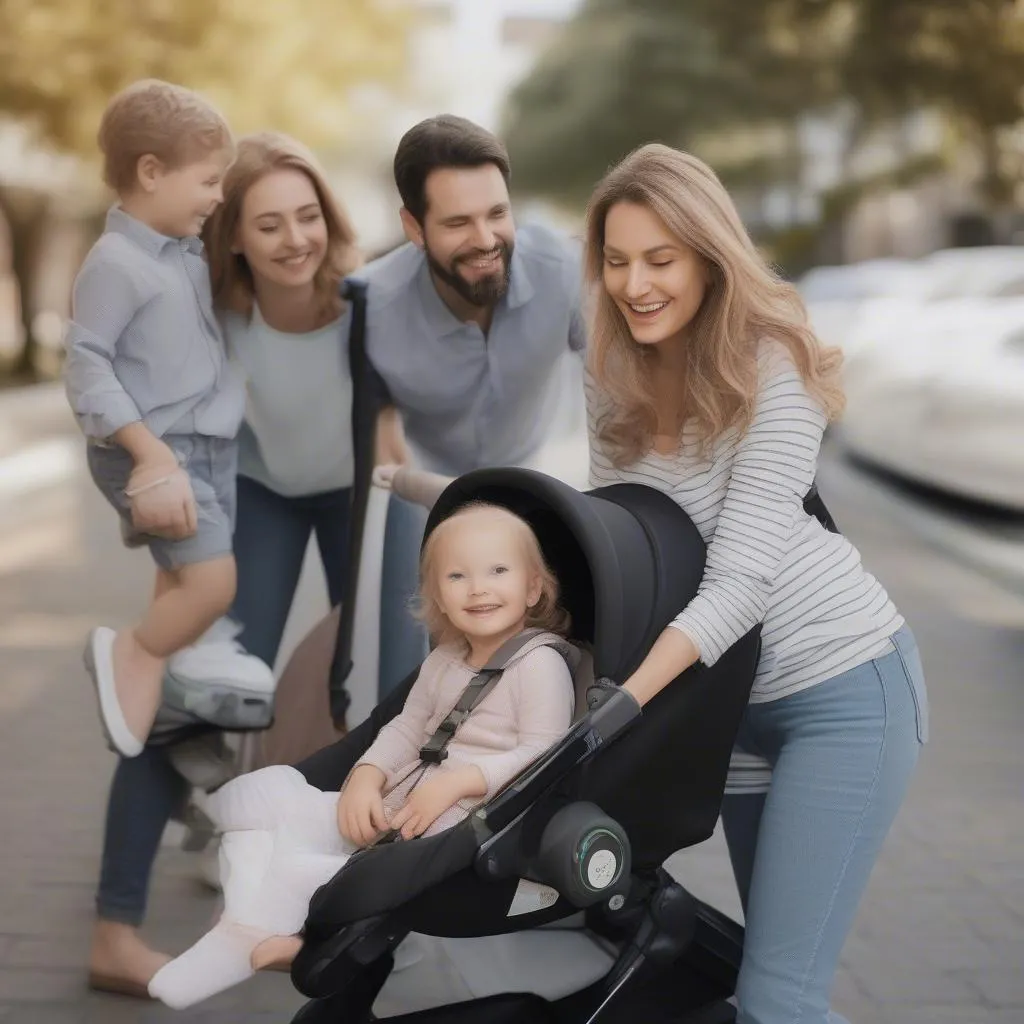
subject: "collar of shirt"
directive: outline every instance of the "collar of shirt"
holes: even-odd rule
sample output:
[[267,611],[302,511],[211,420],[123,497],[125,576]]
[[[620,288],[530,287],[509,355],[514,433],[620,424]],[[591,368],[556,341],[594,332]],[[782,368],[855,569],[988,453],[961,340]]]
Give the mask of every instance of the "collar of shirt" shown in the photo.
[[196,236],[189,236],[182,238],[176,238],[164,235],[129,214],[120,207],[115,205],[107,213],[105,230],[125,236],[145,251],[154,256],[159,256],[168,245],[174,245],[200,256],[203,251],[202,241]]
[[[420,267],[416,277],[416,285],[422,304],[423,309],[432,331],[440,338],[466,328],[466,323],[458,319],[440,297],[435,286],[425,254],[423,254]],[[520,249],[514,247],[510,263],[509,285],[506,292],[495,308],[505,307],[512,309],[522,306],[534,295],[534,287]]]

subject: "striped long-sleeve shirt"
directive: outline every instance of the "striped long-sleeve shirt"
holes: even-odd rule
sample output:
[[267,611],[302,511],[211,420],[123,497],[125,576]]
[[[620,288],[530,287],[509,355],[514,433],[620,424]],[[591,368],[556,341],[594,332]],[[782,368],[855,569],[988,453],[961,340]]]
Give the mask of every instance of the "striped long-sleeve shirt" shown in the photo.
[[693,521],[707,545],[706,569],[698,593],[672,623],[694,640],[704,664],[712,665],[737,639],[762,622],[762,651],[751,698],[754,703],[781,698],[842,673],[880,654],[904,621],[877,580],[863,568],[859,553],[845,537],[829,532],[803,509],[803,499],[813,480],[826,419],[819,405],[812,399],[786,349],[779,343],[765,342],[759,351],[760,389],[752,425],[741,437],[735,430],[717,440],[709,457],[699,458],[693,429],[685,429],[679,454],[665,455],[652,451],[628,468],[616,469],[595,440],[605,401],[590,378],[587,382],[592,487],[627,481],[652,486],[673,498]]

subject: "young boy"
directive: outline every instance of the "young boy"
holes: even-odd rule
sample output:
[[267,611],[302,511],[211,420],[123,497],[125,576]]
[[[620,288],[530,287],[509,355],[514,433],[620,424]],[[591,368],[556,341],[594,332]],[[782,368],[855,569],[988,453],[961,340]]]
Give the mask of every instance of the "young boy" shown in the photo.
[[141,622],[132,629],[97,628],[89,638],[85,658],[96,688],[103,727],[112,746],[125,758],[140,754],[159,707],[166,660],[195,641],[230,608],[236,586],[232,546],[237,431],[244,411],[244,388],[230,371],[211,301],[208,271],[197,235],[222,198],[221,181],[233,157],[233,140],[225,120],[204,99],[187,89],[151,79],[130,86],[110,102],[98,130],[106,181],[120,199],[108,213],[105,231],[88,254],[75,281],[65,374],[67,396],[88,444],[88,464],[95,483],[120,515],[126,545],[147,546],[158,567],[154,597]]

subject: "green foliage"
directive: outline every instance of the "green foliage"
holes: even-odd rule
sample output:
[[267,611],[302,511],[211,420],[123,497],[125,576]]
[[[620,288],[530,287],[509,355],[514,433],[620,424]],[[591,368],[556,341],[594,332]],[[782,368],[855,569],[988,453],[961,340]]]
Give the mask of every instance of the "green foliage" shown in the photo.
[[337,139],[347,130],[347,94],[351,86],[369,80],[391,80],[400,72],[405,56],[406,4],[381,0],[274,0],[262,3],[251,0],[2,0],[0,7],[0,112],[29,121],[44,141],[61,150],[89,155],[95,151],[95,133],[103,107],[114,92],[140,77],[158,77],[199,89],[218,102],[238,132],[270,127],[295,133],[312,145]]
[[[772,126],[790,134],[801,113],[827,111],[844,102],[862,127],[924,107],[940,109],[988,156],[997,130],[1024,117],[1024,13],[1016,0],[594,0],[589,0],[540,60],[534,73],[513,93],[507,108],[505,133],[513,159],[517,185],[564,201],[579,202],[608,166],[645,141],[659,140],[697,151],[706,143],[721,152],[722,142]],[[788,179],[791,163],[784,152],[716,158],[715,165],[725,179],[750,181],[755,169],[764,182]],[[991,158],[992,175],[1000,174],[998,160]]]

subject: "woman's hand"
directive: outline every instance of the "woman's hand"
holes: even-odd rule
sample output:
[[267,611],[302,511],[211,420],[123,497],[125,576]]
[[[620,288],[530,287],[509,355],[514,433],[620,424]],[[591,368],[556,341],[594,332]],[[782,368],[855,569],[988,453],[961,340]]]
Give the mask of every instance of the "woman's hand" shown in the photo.
[[338,828],[341,836],[358,847],[364,847],[389,828],[383,805],[382,791],[386,780],[385,774],[373,765],[360,765],[352,773],[339,798],[337,809]]
[[670,625],[665,628],[637,670],[627,679],[622,688],[634,697],[642,707],[666,686],[700,659],[700,650],[688,634]]
[[403,839],[410,839],[423,834],[443,812],[454,806],[458,801],[466,797],[484,795],[487,790],[486,781],[480,769],[471,765],[464,768],[440,771],[415,787],[405,803],[393,816],[391,827],[400,831]]

